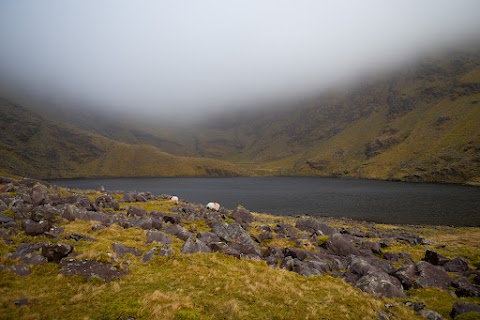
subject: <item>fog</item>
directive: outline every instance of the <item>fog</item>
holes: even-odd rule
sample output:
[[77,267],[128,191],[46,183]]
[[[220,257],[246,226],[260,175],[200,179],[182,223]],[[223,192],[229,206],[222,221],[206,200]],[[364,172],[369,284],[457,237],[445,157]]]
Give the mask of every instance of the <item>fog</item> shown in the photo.
[[433,50],[480,38],[480,0],[441,1],[437,0],[369,1],[337,1],[329,3],[314,0],[170,1],[29,1],[3,0],[0,4],[0,79],[19,93],[59,101],[74,101],[75,105],[154,116],[176,114],[183,118],[200,117],[224,110],[251,108],[284,100],[300,98],[373,73],[380,73],[399,66]]

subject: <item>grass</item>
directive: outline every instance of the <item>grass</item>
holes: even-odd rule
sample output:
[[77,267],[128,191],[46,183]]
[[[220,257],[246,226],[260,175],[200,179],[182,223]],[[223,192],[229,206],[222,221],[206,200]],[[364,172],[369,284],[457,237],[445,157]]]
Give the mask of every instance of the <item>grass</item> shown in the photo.
[[[28,242],[61,242],[74,246],[74,253],[78,259],[90,259],[111,263],[118,267],[126,267],[131,271],[127,275],[109,282],[75,276],[66,276],[59,274],[57,264],[53,263],[32,267],[32,274],[26,277],[17,276],[9,271],[0,272],[0,319],[122,319],[130,317],[137,319],[212,319],[376,319],[378,312],[383,312],[393,319],[420,319],[411,309],[404,305],[404,301],[422,301],[430,308],[447,317],[453,303],[459,300],[448,293],[434,288],[409,290],[407,299],[378,299],[347,284],[342,280],[327,275],[306,277],[281,269],[268,267],[265,262],[237,258],[217,253],[184,255],[180,251],[184,241],[172,236],[174,254],[166,257],[157,256],[145,264],[140,257],[129,254],[120,259],[113,254],[112,243],[117,242],[140,249],[144,253],[159,244],[146,244],[146,231],[138,228],[124,229],[116,224],[93,232],[92,227],[96,222],[77,220],[72,222],[64,221],[60,224],[65,230],[61,240],[53,240],[43,236],[31,237],[20,231],[12,237],[13,244],[0,243],[0,264],[15,264],[4,255],[13,252],[18,244]],[[480,236],[477,228],[467,228],[399,226],[359,222],[325,217],[317,220],[333,227],[361,231],[366,231],[372,228],[385,231],[403,231],[425,237],[434,243],[430,246],[413,246],[400,241],[392,243],[385,251],[410,253],[415,261],[420,261],[427,248],[436,250],[451,258],[460,255],[470,259],[474,266],[478,263]],[[253,235],[258,235],[260,226],[267,225],[273,229],[280,223],[295,225],[295,218],[254,213],[256,220],[248,230]],[[124,204],[125,210],[130,205],[140,206],[149,212],[153,210],[174,214],[171,210],[174,206],[169,200],[156,200],[143,203]],[[266,245],[283,248],[297,246],[292,240],[277,237],[265,241]],[[211,231],[205,221],[181,221],[187,229],[195,229],[199,232]],[[77,241],[67,238],[70,233],[79,233],[95,238],[97,242]],[[18,307],[13,302],[24,298],[28,299],[29,305]],[[97,191],[88,191],[83,193],[90,196],[101,194]],[[319,245],[329,237],[323,236],[317,238]],[[461,301],[480,302],[478,297]],[[62,194],[67,195],[69,189],[61,189]],[[446,248],[436,248],[447,242]],[[314,249],[300,244],[303,249]]]

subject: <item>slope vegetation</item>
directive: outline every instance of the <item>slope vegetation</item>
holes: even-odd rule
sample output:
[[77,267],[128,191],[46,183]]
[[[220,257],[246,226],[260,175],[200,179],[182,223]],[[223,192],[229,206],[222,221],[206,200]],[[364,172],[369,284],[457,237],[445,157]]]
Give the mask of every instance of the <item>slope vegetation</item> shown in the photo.
[[42,178],[88,177],[171,176],[228,176],[246,174],[247,172],[230,163],[210,159],[174,156],[161,151],[152,145],[123,143],[52,121],[45,119],[28,109],[5,100],[0,100],[0,149],[2,150],[0,158],[0,167],[4,171],[12,174]]

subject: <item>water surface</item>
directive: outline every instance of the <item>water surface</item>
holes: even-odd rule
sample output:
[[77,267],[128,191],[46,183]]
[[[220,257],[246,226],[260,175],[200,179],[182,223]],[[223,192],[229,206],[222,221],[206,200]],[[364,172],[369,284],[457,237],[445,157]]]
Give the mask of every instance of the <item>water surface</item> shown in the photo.
[[109,190],[138,191],[149,191],[156,195],[165,194],[176,195],[191,202],[204,203],[215,201],[230,209],[242,205],[251,211],[290,215],[303,214],[342,217],[385,223],[402,224],[426,224],[464,226],[480,226],[480,188],[458,185],[409,183],[371,180],[360,180],[308,177],[242,177],[240,178],[126,178],[104,179],[73,179],[51,180],[55,185],[81,189],[96,189],[102,186]]

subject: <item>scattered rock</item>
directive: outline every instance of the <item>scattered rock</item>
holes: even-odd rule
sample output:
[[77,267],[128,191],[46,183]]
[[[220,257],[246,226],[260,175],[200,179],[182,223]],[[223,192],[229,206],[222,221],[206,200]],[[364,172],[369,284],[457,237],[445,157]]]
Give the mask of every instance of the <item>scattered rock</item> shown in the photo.
[[109,281],[113,279],[124,275],[128,273],[128,270],[124,269],[120,269],[114,265],[96,261],[92,260],[83,260],[67,259],[63,259],[59,265],[60,269],[60,273],[68,276],[77,275],[84,276],[87,278],[95,278],[100,279],[104,281]]
[[458,297],[480,297],[480,286],[475,284],[471,284],[468,280],[468,279],[464,277],[462,278],[456,279],[452,281],[452,286],[456,288],[455,293]]
[[142,259],[143,262],[147,262],[151,260],[154,256],[158,249],[159,248],[155,247],[146,252]]
[[452,282],[452,280],[444,270],[425,261],[421,261],[416,264],[416,273],[417,277],[414,283],[414,287],[422,288],[430,286],[437,287],[447,290]]
[[173,235],[184,241],[186,241],[194,235],[181,226],[177,224],[175,224],[170,226],[165,229],[164,230],[165,233]]
[[358,249],[347,239],[343,235],[339,233],[334,233],[322,246],[326,249],[332,254],[341,256],[356,255],[361,255]]
[[232,218],[244,228],[249,227],[254,220],[255,220],[253,215],[247,209],[239,207],[238,207],[233,211],[232,216]]
[[142,254],[140,250],[134,247],[127,246],[121,243],[115,242],[112,246],[114,252],[118,257],[122,258],[127,254],[129,253],[134,255],[137,256],[141,256]]
[[312,234],[321,235],[332,235],[337,232],[336,231],[335,229],[331,227],[324,224],[322,224],[317,221],[313,219],[297,219],[295,227],[299,229],[300,230],[308,232]]
[[158,255],[161,256],[169,256],[173,254],[174,253],[173,248],[169,247],[171,246],[165,245],[160,249],[160,251]]
[[14,301],[14,305],[19,306],[17,307],[24,306],[25,306],[29,304],[29,303],[28,299],[24,298],[22,299],[21,299]]
[[181,252],[185,254],[200,253],[198,252],[206,253],[210,253],[212,250],[204,243],[200,240],[199,239],[189,238],[185,243],[181,249]]
[[160,231],[149,231],[147,232],[146,241],[147,243],[151,243],[154,242],[162,244],[171,244],[173,240],[164,233]]
[[447,258],[436,252],[429,250],[427,250],[425,254],[425,256],[422,260],[430,263],[433,265],[443,266],[445,264],[451,260]]
[[78,241],[82,240],[90,242],[96,242],[97,240],[93,238],[86,235],[74,233],[73,233],[68,237],[71,239]]
[[10,266],[0,265],[0,272],[6,270],[8,270],[20,276],[27,276],[31,274],[31,271],[29,266],[23,265],[12,265]]
[[48,189],[45,185],[41,184],[37,184],[36,183],[32,189],[31,199],[34,206],[37,206],[46,202],[48,195]]
[[454,320],[458,315],[469,312],[473,312],[478,313],[479,318],[480,316],[480,305],[472,303],[465,302],[461,302],[457,301],[453,305],[450,315]]
[[22,223],[24,229],[26,234],[30,236],[35,236],[40,235],[46,232],[50,229],[50,224],[46,221],[34,222],[36,221],[30,220],[23,220]]
[[63,258],[67,256],[73,251],[73,247],[67,244],[47,244],[42,247],[42,255],[47,258],[48,262],[58,262]]
[[165,223],[178,224],[182,221],[181,220],[180,216],[171,214],[173,215],[164,215],[163,219]]
[[447,262],[443,265],[443,268],[448,272],[453,272],[462,273],[467,271],[469,267],[468,266],[468,262],[465,258],[457,257]]
[[132,216],[143,217],[147,215],[147,212],[143,208],[134,206],[130,206],[127,212],[127,216]]
[[422,316],[428,320],[445,320],[445,318],[443,317],[438,313],[432,310],[428,309],[423,309],[418,312],[419,315]]

